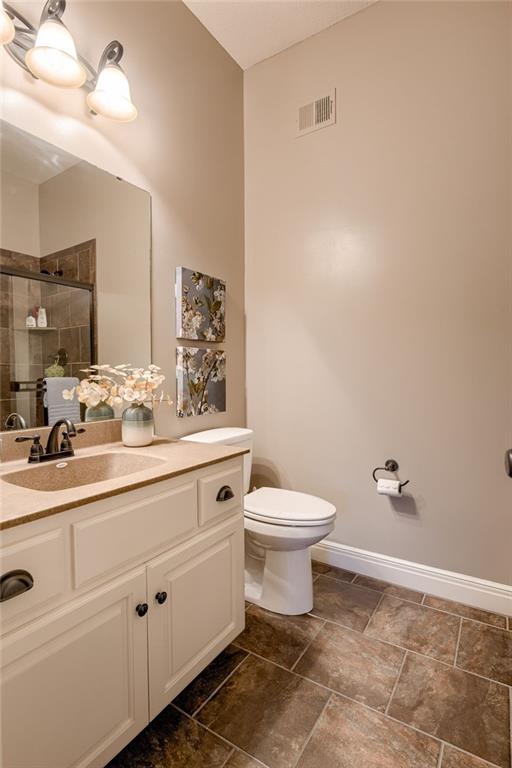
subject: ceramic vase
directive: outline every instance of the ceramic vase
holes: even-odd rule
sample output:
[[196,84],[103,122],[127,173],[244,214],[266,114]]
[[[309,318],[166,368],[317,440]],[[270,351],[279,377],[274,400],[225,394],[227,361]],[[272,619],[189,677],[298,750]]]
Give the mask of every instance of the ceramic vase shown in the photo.
[[154,421],[153,412],[150,408],[143,404],[133,404],[124,410],[122,416],[122,441],[125,446],[130,447],[140,447],[150,445],[154,437]]

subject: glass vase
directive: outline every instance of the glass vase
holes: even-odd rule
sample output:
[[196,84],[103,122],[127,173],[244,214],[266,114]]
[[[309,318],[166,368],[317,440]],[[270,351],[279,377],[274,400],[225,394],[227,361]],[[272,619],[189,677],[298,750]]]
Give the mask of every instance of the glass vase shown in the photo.
[[91,422],[104,420],[111,419],[115,419],[114,409],[105,402],[101,402],[97,405],[86,408],[85,415],[85,422]]

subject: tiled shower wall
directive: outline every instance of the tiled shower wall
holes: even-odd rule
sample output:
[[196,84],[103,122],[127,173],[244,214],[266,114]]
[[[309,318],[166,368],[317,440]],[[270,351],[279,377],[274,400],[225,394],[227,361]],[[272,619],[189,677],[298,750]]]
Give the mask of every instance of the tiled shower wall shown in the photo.
[[[10,381],[28,381],[35,382],[44,378],[44,370],[59,357],[61,364],[66,360],[64,375],[82,377],[80,369],[87,367],[96,359],[91,348],[91,293],[84,289],[2,275],[1,292],[1,386],[0,409],[1,429],[8,414],[13,411],[20,412],[31,426],[44,424],[42,397],[34,392],[15,393],[10,391]],[[38,258],[1,250],[2,263],[24,270],[38,272],[43,269],[53,272],[63,270],[62,279],[94,284],[96,272],[95,255],[95,239],[62,251]],[[48,327],[53,330],[30,332],[25,330],[25,319],[28,312],[34,306],[46,307]],[[95,291],[92,300],[95,314]],[[64,350],[66,356],[59,354],[59,350]],[[93,346],[97,336],[94,332]]]
[[[42,285],[42,302],[47,309],[50,325],[59,329],[45,335],[43,349],[44,358],[51,361],[59,349],[66,350],[67,362],[65,366],[66,375],[80,377],[80,369],[86,367],[96,359],[96,349],[91,356],[90,295],[88,291],[50,283]],[[95,284],[96,272],[96,244],[94,239],[73,247],[41,257],[41,268],[53,272],[61,269],[63,279]],[[95,314],[95,296],[93,295],[93,311]],[[96,344],[96,333],[92,344]]]
[[63,279],[73,280],[85,283],[94,284],[96,277],[96,240],[93,239],[60,251],[43,256],[40,260],[40,269],[45,269],[51,272],[58,270],[62,270],[63,274]]
[[[0,280],[0,431],[9,414],[15,411],[21,414],[29,424],[36,424],[36,405],[35,392],[11,392],[10,380],[25,381],[33,381],[41,375],[42,363],[42,337],[18,329],[24,329],[26,316],[30,308],[41,304],[41,291],[39,282],[20,278],[16,279],[2,274]],[[11,266],[31,272],[38,272],[40,267],[39,258],[0,249],[0,264],[7,266]],[[16,348],[16,362],[13,354]]]

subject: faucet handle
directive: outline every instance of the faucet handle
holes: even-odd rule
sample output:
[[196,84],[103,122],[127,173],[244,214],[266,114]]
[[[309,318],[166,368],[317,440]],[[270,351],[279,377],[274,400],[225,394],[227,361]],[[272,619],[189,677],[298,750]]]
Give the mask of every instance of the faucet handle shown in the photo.
[[62,438],[59,449],[61,452],[66,451],[71,449],[71,443],[69,435],[67,431],[63,431],[62,434]]
[[33,441],[30,451],[30,460],[38,460],[44,453],[43,447],[40,443],[41,436],[38,434],[31,436],[19,436],[15,438],[15,442]]
[[[72,443],[71,445],[70,435],[67,431],[63,431],[62,436],[62,440],[60,446],[60,451],[64,451],[72,449]],[[75,434],[80,434],[86,432],[85,428],[75,428]]]

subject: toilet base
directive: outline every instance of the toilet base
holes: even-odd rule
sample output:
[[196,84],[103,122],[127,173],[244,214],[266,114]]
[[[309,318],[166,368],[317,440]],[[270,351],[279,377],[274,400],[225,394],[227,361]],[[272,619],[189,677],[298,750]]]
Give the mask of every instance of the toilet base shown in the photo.
[[298,615],[310,612],[313,607],[313,589],[310,548],[285,551],[266,550],[264,559],[256,558],[246,552],[245,565],[245,597],[247,601],[272,612],[287,615]]

